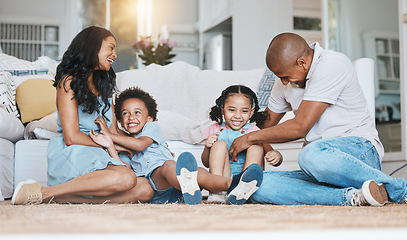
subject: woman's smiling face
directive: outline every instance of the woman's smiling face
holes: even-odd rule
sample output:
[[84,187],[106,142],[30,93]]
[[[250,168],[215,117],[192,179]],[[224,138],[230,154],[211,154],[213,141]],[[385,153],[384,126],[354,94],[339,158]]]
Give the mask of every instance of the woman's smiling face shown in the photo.
[[112,36],[107,36],[102,42],[101,47],[98,54],[99,62],[99,67],[98,69],[106,71],[110,70],[112,64],[117,57],[115,50],[116,48],[116,41],[114,37]]

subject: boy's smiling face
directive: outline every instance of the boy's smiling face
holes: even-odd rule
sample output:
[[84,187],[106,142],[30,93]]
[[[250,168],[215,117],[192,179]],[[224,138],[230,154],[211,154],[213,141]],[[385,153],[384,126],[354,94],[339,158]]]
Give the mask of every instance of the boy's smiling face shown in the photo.
[[135,98],[131,98],[124,101],[121,108],[121,124],[126,131],[127,131],[132,135],[136,135],[140,133],[147,122],[152,122],[153,118],[149,114],[148,110],[145,104],[142,100]]

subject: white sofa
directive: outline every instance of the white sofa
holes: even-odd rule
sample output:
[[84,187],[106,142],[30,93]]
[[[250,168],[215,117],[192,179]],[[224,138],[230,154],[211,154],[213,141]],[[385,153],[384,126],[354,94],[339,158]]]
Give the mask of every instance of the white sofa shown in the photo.
[[[158,106],[158,121],[169,146],[176,156],[185,151],[193,153],[201,167],[200,157],[204,144],[204,137],[201,131],[212,123],[209,119],[209,109],[215,104],[215,100],[227,86],[234,84],[244,84],[257,92],[264,76],[265,69],[261,68],[245,71],[221,71],[201,70],[197,67],[183,62],[176,62],[166,66],[150,65],[144,69],[132,70],[117,73],[117,86],[120,91],[131,86],[138,86],[147,91],[156,99]],[[0,176],[5,173],[7,182],[3,181],[0,189],[5,199],[11,197],[12,191],[18,182],[29,179],[35,180],[46,186],[47,182],[47,159],[46,152],[48,144],[48,139],[30,139],[36,135],[32,133],[43,128],[50,129],[56,129],[56,114],[52,114],[39,120],[31,122],[25,127],[24,140],[21,126],[17,138],[12,141],[3,140],[0,135],[1,146],[0,151],[0,162],[8,162],[7,169],[0,169]],[[287,170],[298,169],[296,158],[302,146],[301,141],[282,144],[278,144],[274,147],[280,150],[284,157],[284,162],[280,167],[271,169],[280,170]],[[14,121],[19,120],[13,116]],[[37,76],[30,76],[31,79]],[[40,136],[36,137],[45,138]]]

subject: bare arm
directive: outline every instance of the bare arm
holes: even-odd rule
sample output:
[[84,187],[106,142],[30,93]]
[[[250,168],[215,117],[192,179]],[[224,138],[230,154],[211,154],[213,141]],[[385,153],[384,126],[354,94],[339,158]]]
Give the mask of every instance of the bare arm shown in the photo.
[[88,146],[99,147],[88,135],[81,131],[80,132],[79,124],[78,105],[77,100],[73,98],[74,94],[73,90],[70,87],[70,81],[68,76],[68,81],[64,82],[64,80],[57,88],[57,97],[56,102],[59,113],[60,120],[63,132],[64,141],[67,146],[74,145],[84,145]]
[[143,151],[154,142],[150,137],[144,136],[139,137],[141,138],[137,138],[130,136],[125,136],[117,134],[111,134],[114,143],[124,147],[131,150],[140,152]]
[[252,132],[235,139],[230,149],[231,158],[233,158],[240,152],[254,144],[271,143],[281,143],[304,138],[319,119],[329,105],[328,103],[309,101],[302,101],[295,117],[280,124],[273,126],[277,120],[275,112],[269,115],[270,119],[267,120],[264,126],[271,126],[258,131]]
[[113,142],[110,136],[107,134],[102,130],[101,129],[100,134],[97,133],[93,130],[92,129],[89,133],[90,138],[96,143],[105,148],[111,157],[116,159],[124,163],[127,167],[131,167],[129,164],[121,160],[116,150]]
[[217,141],[219,134],[217,131],[216,133],[208,137],[207,141],[206,141],[204,149],[201,155],[201,159],[204,166],[208,168],[209,168],[209,160],[210,150],[213,144]]

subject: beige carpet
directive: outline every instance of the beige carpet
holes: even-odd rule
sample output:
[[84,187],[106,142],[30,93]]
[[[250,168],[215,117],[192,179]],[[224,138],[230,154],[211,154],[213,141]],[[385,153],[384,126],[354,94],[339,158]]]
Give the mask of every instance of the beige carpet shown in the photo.
[[250,204],[239,206],[204,204],[193,206],[178,204],[155,205],[151,204],[131,204],[99,205],[77,204],[73,205],[63,204],[46,204],[26,206],[12,206],[9,201],[0,202],[0,233],[4,234],[27,233],[25,234],[37,233],[156,233],[202,231],[249,231],[300,230],[350,229],[365,228],[407,228],[407,204],[388,204],[380,208],[370,207],[316,206],[285,206]]

